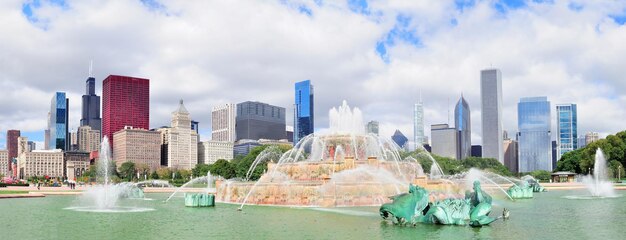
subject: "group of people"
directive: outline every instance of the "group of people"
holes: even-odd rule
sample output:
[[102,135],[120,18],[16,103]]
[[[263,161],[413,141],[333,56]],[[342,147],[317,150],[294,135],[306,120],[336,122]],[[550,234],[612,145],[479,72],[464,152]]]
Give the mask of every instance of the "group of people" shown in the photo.
[[76,185],[76,183],[74,182],[68,182],[68,187],[69,185],[70,189],[75,189]]

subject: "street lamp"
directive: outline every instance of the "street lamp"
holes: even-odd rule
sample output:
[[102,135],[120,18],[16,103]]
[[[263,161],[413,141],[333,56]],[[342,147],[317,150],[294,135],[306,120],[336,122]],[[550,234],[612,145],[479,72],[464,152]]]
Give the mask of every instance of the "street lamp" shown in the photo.
[[623,166],[619,165],[618,166],[618,181],[621,181],[621,167]]

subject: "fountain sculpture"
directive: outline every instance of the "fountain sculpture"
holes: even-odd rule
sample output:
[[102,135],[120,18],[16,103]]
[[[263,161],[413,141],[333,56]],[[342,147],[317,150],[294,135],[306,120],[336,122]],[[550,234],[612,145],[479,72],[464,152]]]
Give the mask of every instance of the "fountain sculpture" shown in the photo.
[[488,216],[491,211],[492,198],[482,190],[479,181],[473,182],[473,192],[467,191],[464,198],[449,198],[437,201],[429,201],[427,190],[418,186],[410,185],[409,192],[392,197],[393,202],[384,204],[380,208],[379,212],[383,219],[391,219],[395,224],[404,225],[415,225],[419,223],[450,225],[469,225],[474,227],[478,227],[490,224],[497,219]]
[[[218,201],[232,203],[262,205],[311,206],[333,207],[338,206],[376,206],[389,201],[388,196],[396,195],[406,190],[410,183],[417,181],[426,181],[422,168],[414,158],[401,158],[398,151],[399,147],[390,139],[379,137],[374,134],[366,134],[361,112],[358,108],[351,109],[344,100],[342,106],[329,110],[329,130],[320,131],[302,138],[292,149],[282,154],[277,147],[269,147],[261,152],[248,171],[247,177],[243,181],[229,180],[216,182]],[[253,172],[258,171],[257,167],[267,161],[267,171],[255,182],[248,180]]]
[[214,179],[210,172],[207,172],[207,175],[205,176],[195,178],[189,181],[178,188],[164,201],[167,202],[174,197],[178,193],[183,190],[188,186],[192,186],[196,184],[202,184],[206,181],[206,186],[205,190],[199,193],[184,193],[184,200],[185,206],[190,207],[211,207],[215,206],[215,195],[213,194],[216,190],[212,186]]

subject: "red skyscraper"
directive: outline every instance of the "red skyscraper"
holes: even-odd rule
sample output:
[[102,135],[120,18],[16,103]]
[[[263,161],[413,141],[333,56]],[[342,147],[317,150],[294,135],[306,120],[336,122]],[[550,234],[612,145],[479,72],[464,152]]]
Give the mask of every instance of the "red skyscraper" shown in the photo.
[[20,136],[20,130],[8,130],[7,133],[6,139],[7,141],[6,146],[8,150],[8,167],[10,171],[12,168],[12,159],[17,157],[18,151],[18,139]]
[[149,80],[147,79],[124,76],[110,75],[103,81],[102,127],[102,132],[103,136],[107,136],[112,146],[113,140],[112,138],[114,133],[124,128],[124,126],[131,126],[138,128],[149,129]]

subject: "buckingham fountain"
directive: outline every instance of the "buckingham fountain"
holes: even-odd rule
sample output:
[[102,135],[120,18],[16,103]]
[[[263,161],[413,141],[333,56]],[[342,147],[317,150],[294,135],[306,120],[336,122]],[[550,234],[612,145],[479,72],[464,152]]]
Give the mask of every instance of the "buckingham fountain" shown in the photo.
[[[437,180],[429,180],[418,162],[413,157],[402,158],[398,152],[399,148],[392,140],[365,132],[361,111],[357,108],[350,108],[344,100],[342,105],[329,111],[329,130],[305,136],[293,148],[282,155],[278,148],[269,147],[260,154],[249,169],[247,179],[239,180],[226,180],[216,181],[217,201],[245,205],[272,205],[310,207],[340,207],[363,206],[379,206],[390,201],[389,197],[406,192],[411,184],[443,189],[454,187],[447,183]],[[267,162],[267,170],[258,181],[249,181],[250,176],[260,164]],[[426,153],[431,160],[436,163],[431,156]]]

